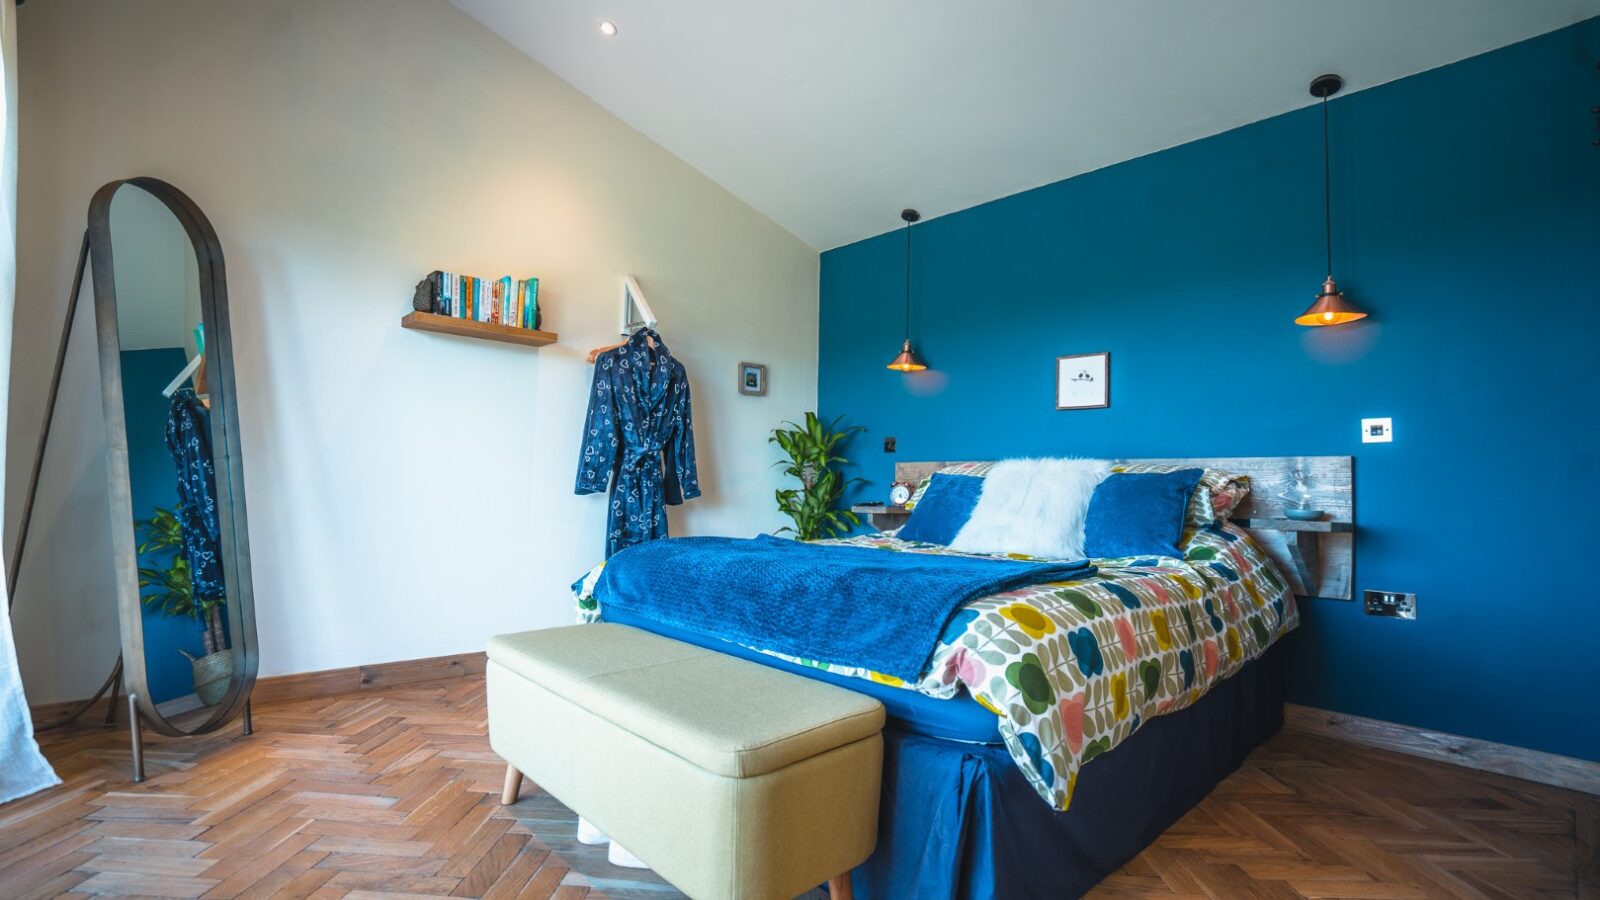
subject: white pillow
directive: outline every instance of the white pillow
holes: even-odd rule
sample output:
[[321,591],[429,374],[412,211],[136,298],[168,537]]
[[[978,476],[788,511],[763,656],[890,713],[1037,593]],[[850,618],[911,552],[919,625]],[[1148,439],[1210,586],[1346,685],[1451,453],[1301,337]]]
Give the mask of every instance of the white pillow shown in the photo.
[[1014,553],[1047,558],[1072,559],[1083,558],[1086,513],[1095,488],[1110,472],[1109,461],[1078,459],[1026,459],[997,462],[987,476],[972,514],[949,546],[958,551],[981,553]]

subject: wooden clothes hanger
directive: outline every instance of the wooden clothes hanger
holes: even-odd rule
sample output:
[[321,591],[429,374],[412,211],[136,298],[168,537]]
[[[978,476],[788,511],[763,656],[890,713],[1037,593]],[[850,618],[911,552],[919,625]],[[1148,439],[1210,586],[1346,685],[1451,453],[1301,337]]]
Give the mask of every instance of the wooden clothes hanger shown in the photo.
[[[600,355],[606,352],[626,345],[629,341],[625,340],[614,343],[605,345],[591,349],[587,355],[587,363],[594,364]],[[653,349],[657,346],[654,337],[646,336],[646,343]]]
[[624,346],[628,342],[624,341],[614,343],[605,345],[591,349],[587,355],[587,363],[594,364],[600,355],[610,350]]

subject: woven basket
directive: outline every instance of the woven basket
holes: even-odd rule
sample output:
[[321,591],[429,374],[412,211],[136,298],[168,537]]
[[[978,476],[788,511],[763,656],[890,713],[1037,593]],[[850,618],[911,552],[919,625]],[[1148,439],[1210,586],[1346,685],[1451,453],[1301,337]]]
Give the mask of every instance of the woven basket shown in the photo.
[[233,671],[233,650],[229,648],[197,658],[184,651],[179,650],[192,664],[195,693],[206,706],[216,705],[226,694]]

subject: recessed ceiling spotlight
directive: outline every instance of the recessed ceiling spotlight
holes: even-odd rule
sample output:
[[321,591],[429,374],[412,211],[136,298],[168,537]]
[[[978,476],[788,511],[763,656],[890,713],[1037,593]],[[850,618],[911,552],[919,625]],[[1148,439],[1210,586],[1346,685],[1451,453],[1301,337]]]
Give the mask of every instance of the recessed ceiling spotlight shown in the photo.
[[608,20],[603,20],[599,22],[598,28],[601,34],[608,37],[615,36],[618,31],[617,26],[612,22]]

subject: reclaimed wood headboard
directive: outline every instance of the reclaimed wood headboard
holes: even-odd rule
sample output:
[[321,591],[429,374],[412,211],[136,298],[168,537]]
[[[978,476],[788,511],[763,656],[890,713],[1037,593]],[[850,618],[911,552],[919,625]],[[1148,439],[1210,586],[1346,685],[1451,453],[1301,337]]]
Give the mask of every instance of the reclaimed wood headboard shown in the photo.
[[[1211,468],[1249,477],[1252,490],[1244,502],[1231,515],[1231,520],[1245,528],[1289,578],[1299,596],[1353,600],[1354,514],[1353,456],[1310,456],[1288,457],[1117,459],[1112,464],[1143,463]],[[1284,509],[1295,504],[1281,496],[1293,490],[1296,471],[1303,472],[1311,494],[1311,506],[1326,513],[1320,521],[1304,522],[1284,518]],[[901,462],[895,464],[895,480],[915,484],[951,462]]]

